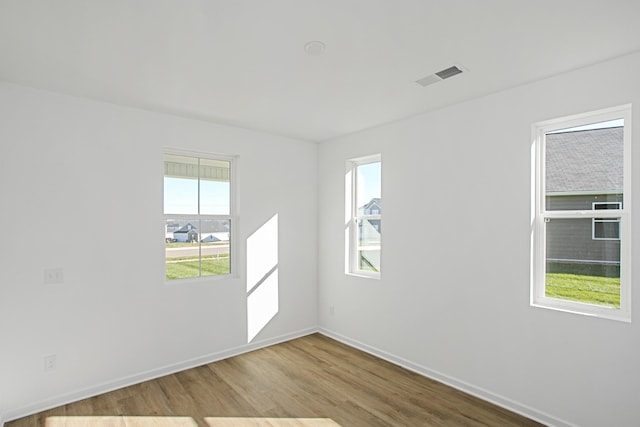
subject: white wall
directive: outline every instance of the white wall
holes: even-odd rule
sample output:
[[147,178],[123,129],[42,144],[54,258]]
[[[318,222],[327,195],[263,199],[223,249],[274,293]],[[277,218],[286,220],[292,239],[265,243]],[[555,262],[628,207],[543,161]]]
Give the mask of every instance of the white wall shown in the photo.
[[[317,182],[317,145],[311,143],[91,101],[0,83],[0,223],[2,227],[0,282],[0,413],[5,420],[102,390],[308,332],[316,328],[317,280],[316,258]],[[242,261],[247,237],[277,213],[279,220],[279,312],[250,345],[247,341],[247,301],[244,266],[239,278],[178,286],[164,284],[164,229],[162,211],[162,149],[167,146],[238,156],[239,255]],[[64,268],[64,285],[43,285],[44,268]],[[43,356],[57,354],[57,371],[44,374]]]
[[[586,426],[633,426],[640,418],[639,323],[625,324],[529,307],[529,251],[530,125],[540,120],[634,102],[634,122],[638,123],[640,100],[640,55],[633,55],[532,84],[315,146],[309,143],[54,94],[0,83],[0,223],[10,238],[0,239],[0,416],[5,420],[89,393],[247,349],[245,277],[185,286],[166,286],[163,281],[162,148],[168,146],[239,155],[239,200],[241,255],[247,238],[277,212],[279,220],[279,312],[252,345],[268,343],[310,331],[316,326],[316,290],[321,327],[330,334],[548,422]],[[384,273],[380,281],[344,276],[343,172],[346,159],[379,152],[383,155]],[[64,267],[64,285],[43,285],[44,268]],[[57,354],[58,370],[44,374],[43,356]],[[640,196],[633,201],[634,221],[640,223]],[[122,241],[122,228],[135,230],[136,239]],[[633,307],[640,307],[640,290],[634,290]],[[639,245],[639,227],[634,228],[633,245]],[[640,165],[640,150],[634,150],[634,165]],[[319,252],[316,248],[316,218],[319,222]],[[639,189],[638,173],[634,170],[634,186]]]
[[[640,325],[637,319],[630,324],[529,307],[530,170],[531,124],[539,121],[633,102],[635,125],[640,123],[640,54],[635,54],[325,143],[319,149],[319,205],[323,208],[319,221],[319,316],[321,328],[331,335],[549,423],[588,426],[633,426],[640,420]],[[345,159],[382,152],[383,172],[383,279],[370,280],[344,275],[344,193],[343,178]],[[633,136],[633,185],[640,190],[640,124]],[[640,313],[640,257],[633,256],[634,285],[633,306]],[[640,195],[634,192],[633,221],[640,225]],[[640,226],[633,228],[633,247],[640,248]],[[454,79],[441,84],[456,84]]]

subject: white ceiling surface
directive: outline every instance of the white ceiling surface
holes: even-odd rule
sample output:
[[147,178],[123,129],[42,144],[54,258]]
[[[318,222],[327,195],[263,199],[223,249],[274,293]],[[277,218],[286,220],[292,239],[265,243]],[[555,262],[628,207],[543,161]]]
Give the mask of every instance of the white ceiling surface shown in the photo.
[[[11,82],[114,103],[229,124],[312,141],[322,141],[640,50],[640,1],[636,0],[421,0],[0,0],[0,79]],[[454,64],[461,64],[470,71],[425,88],[414,81]],[[306,41],[321,40],[328,46],[324,54],[313,56],[304,52]]]

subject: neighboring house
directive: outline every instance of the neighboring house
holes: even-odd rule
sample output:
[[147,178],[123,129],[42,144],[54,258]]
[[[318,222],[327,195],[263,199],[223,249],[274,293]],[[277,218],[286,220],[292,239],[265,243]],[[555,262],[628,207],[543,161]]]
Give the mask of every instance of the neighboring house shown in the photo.
[[208,234],[210,235],[204,236],[201,240],[201,242],[206,243],[214,242],[218,242],[222,240],[218,238],[212,234]]
[[179,242],[198,242],[198,232],[196,228],[190,222],[185,225],[177,230],[173,232],[174,241]]
[[215,233],[203,234],[201,241],[202,242],[206,243],[215,242],[221,242],[223,241],[228,242],[229,240],[229,233],[227,232],[217,232],[219,233]]
[[[622,205],[623,173],[623,127],[608,128],[567,132],[546,135],[546,202],[547,210],[567,210],[620,209]],[[614,219],[599,219],[555,219],[547,223],[547,237],[546,252],[551,271],[564,271],[573,267],[594,269],[600,271],[609,269],[615,275],[620,263],[620,223]]]
[[205,243],[218,242],[228,242],[230,234],[230,226],[228,220],[202,220],[201,223],[200,237],[200,241]]
[[358,213],[361,215],[381,215],[381,198],[372,198],[368,203],[359,208],[360,212]]
[[166,231],[172,233],[176,231],[181,228],[180,224],[177,222],[168,222],[166,225]]
[[191,223],[184,220],[180,221],[175,220],[171,220],[171,222],[167,222],[165,238],[166,242],[196,242],[199,240],[202,242],[218,242],[222,241],[229,242],[229,222],[226,220],[208,220],[198,221],[200,229]]
[[[380,265],[380,249],[381,219],[367,219],[359,221],[358,226],[359,245],[370,248],[361,252],[361,261],[372,267]],[[372,198],[370,201],[358,209],[358,216],[375,215],[381,215],[381,198]]]
[[[381,215],[381,198],[373,198],[367,203],[359,208],[359,215]],[[377,232],[378,235],[380,231],[380,225],[381,221],[378,219],[372,219],[367,221]]]
[[169,243],[174,241],[174,237],[173,233],[179,229],[180,227],[179,223],[175,222],[168,222],[165,227],[165,240],[168,244]]

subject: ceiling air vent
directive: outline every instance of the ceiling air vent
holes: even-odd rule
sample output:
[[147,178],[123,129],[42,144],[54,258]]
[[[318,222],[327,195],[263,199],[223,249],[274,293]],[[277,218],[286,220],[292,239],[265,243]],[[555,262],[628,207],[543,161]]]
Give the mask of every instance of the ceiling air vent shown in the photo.
[[449,78],[459,74],[463,73],[463,69],[460,67],[455,65],[448,68],[442,70],[433,74],[427,76],[416,81],[419,85],[423,86],[427,86]]
[[456,66],[453,66],[446,69],[440,71],[436,73],[435,74],[443,80],[454,76],[458,74],[462,73],[462,70]]

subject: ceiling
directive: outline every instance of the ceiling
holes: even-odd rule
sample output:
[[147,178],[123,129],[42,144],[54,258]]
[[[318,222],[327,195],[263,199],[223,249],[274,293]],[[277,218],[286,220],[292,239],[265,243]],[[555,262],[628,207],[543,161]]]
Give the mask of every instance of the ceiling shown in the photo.
[[[640,0],[625,0],[261,0],[0,0],[0,80],[109,102],[269,132],[311,141],[322,141],[434,109],[640,50]],[[467,72],[425,88],[414,81],[455,64],[463,66]],[[324,54],[308,55],[303,46],[312,39],[326,43]]]

